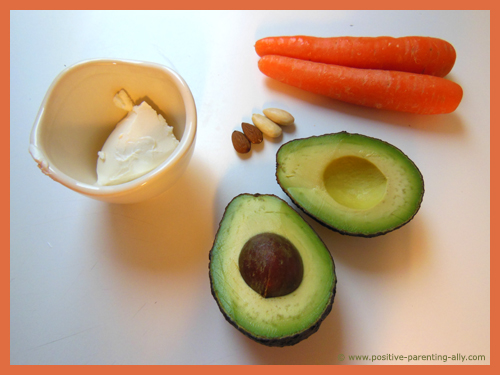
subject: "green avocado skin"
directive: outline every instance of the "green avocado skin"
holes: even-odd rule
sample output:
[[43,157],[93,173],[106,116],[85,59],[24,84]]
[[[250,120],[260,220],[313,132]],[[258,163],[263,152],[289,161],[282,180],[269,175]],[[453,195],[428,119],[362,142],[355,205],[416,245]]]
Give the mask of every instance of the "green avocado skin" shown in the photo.
[[[292,346],[306,339],[319,330],[321,324],[331,311],[333,306],[334,299],[336,292],[336,287],[333,288],[330,301],[317,323],[312,326],[308,329],[304,331],[291,336],[282,337],[282,338],[269,339],[252,335],[252,334],[240,326],[229,317],[218,302],[218,297],[213,287],[212,277],[210,278],[211,294],[217,302],[219,309],[226,320],[228,322],[239,331],[247,337],[260,344],[271,347],[281,347]],[[208,259],[212,259],[210,255]]]
[[[370,238],[387,234],[409,223],[415,217],[421,206],[425,190],[423,177],[419,169],[411,159],[398,148],[389,143],[379,139],[359,134],[344,132],[334,133],[293,140],[282,145],[279,149],[276,156],[276,180],[278,184],[290,199],[299,209],[319,223],[327,228],[343,235]],[[385,147],[396,153],[413,169],[413,173],[417,176],[420,191],[416,197],[416,204],[411,214],[399,223],[383,229],[371,232],[346,230],[332,224],[318,215],[312,210],[305,208],[303,202],[299,201],[284,185],[279,175],[281,167],[280,158],[286,148],[294,144],[298,144],[305,141],[311,142],[323,140],[327,137],[337,137],[340,139],[346,139],[353,138],[359,140],[367,140],[370,142],[375,142]]]
[[[247,337],[260,344],[270,347],[281,347],[292,346],[306,339],[319,330],[321,324],[331,311],[336,293],[337,278],[335,274],[335,267],[333,259],[329,251],[328,254],[333,266],[333,275],[334,279],[333,286],[330,292],[328,301],[321,315],[314,324],[302,331],[288,336],[268,338],[256,335],[243,327],[230,317],[221,304],[217,290],[215,287],[211,267],[213,259],[215,246],[225,216],[232,202],[240,197],[244,196],[261,197],[272,197],[280,200],[293,210],[287,203],[277,196],[270,194],[251,194],[243,193],[233,198],[231,202],[226,207],[212,248],[209,253],[209,276],[211,293],[226,321]],[[324,242],[318,237],[325,247]],[[314,230],[310,228],[313,232]]]

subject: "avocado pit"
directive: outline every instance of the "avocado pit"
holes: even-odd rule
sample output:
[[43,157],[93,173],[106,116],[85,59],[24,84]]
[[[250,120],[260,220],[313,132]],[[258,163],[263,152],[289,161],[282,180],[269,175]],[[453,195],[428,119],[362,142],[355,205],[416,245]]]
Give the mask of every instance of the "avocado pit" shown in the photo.
[[247,285],[264,298],[281,297],[289,294],[296,290],[301,284],[303,276],[303,263],[300,254],[296,248],[289,240],[282,236],[274,233],[260,233],[250,238],[244,245],[239,257],[239,269],[242,276]]

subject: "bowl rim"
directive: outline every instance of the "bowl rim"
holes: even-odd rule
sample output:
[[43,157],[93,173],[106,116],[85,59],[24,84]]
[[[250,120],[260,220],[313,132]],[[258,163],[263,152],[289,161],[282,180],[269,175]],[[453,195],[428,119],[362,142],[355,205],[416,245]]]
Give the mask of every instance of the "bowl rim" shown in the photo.
[[[161,175],[180,161],[189,151],[194,142],[197,130],[197,115],[195,102],[191,90],[179,73],[168,67],[158,63],[127,59],[96,58],[80,61],[66,68],[55,77],[48,89],[42,101],[31,131],[29,152],[38,164],[43,173],[46,174],[54,180],[73,190],[86,195],[102,197],[111,195],[115,196],[129,194],[158,179]],[[43,113],[54,90],[60,80],[73,71],[83,67],[98,64],[114,65],[121,64],[138,66],[161,71],[170,77],[179,91],[184,103],[186,115],[186,122],[183,136],[173,153],[161,164],[144,175],[125,183],[115,185],[103,186],[81,182],[69,176],[49,163],[40,140],[40,126]]]

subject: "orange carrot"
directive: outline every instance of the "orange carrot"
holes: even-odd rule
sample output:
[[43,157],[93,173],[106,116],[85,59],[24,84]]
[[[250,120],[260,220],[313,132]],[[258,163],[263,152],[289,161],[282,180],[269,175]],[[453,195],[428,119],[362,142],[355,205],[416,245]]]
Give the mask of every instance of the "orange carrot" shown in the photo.
[[410,36],[398,38],[388,37],[341,37],[323,38],[307,36],[286,36],[284,37],[269,37],[258,40],[255,45],[256,52],[259,56],[270,55],[278,55],[318,62],[359,68],[403,71],[444,77],[450,72],[455,62],[456,54],[454,47],[449,43],[441,39],[429,37]]
[[258,65],[262,73],[281,82],[315,93],[325,95],[335,99],[354,104],[383,109],[422,114],[436,114],[449,113],[455,110],[461,101],[463,93],[461,86],[449,80],[439,77],[403,72],[380,70],[360,69],[306,61],[282,56],[268,55],[261,58]]

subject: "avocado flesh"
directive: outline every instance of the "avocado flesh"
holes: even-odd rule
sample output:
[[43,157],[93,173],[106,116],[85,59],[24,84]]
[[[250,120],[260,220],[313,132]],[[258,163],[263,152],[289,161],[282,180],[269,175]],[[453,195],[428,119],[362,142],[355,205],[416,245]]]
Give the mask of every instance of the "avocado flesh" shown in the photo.
[[[210,276],[212,293],[226,319],[241,332],[258,342],[270,346],[278,346],[293,345],[314,333],[331,309],[335,293],[336,279],[333,260],[330,253],[322,241],[312,229],[287,203],[275,196],[242,194],[233,199],[227,207],[219,227],[210,256]],[[289,294],[280,297],[264,298],[248,286],[241,275],[238,265],[239,255],[246,242],[255,235],[267,232],[275,233],[288,239],[298,250],[303,262],[303,277],[299,287]]]
[[328,227],[344,234],[371,237],[387,233],[409,222],[419,210],[424,191],[424,183],[421,173],[412,161],[399,149],[381,140],[357,134],[342,132],[333,134],[294,140],[283,145],[277,153],[277,181],[288,196],[306,213]]

